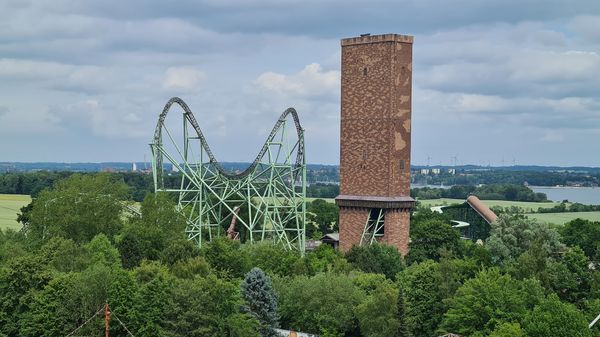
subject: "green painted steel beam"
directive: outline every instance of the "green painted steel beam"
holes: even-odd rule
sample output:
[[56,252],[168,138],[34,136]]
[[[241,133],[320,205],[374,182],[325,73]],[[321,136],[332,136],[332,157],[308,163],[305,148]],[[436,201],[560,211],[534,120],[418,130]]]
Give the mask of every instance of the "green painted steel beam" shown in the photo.
[[[281,115],[253,163],[244,171],[238,174],[225,171],[214,157],[191,111],[183,101],[173,97],[167,104],[159,117],[154,139],[151,144],[153,176],[156,192],[176,194],[178,202],[178,208],[186,217],[188,225],[186,232],[190,240],[194,240],[198,245],[217,236],[224,235],[232,219],[236,218],[238,226],[246,231],[245,242],[252,243],[257,241],[270,240],[281,244],[286,248],[299,250],[303,254],[305,249],[306,197],[306,165],[304,151],[304,131],[300,125],[296,111],[290,108]],[[166,126],[165,120],[172,104],[178,104],[182,109],[183,139],[178,140]],[[164,163],[169,163],[177,169],[180,180],[177,186],[165,186],[166,167]],[[246,207],[247,215],[237,214],[235,207]],[[295,125],[296,135],[290,134],[288,130],[290,124]]]

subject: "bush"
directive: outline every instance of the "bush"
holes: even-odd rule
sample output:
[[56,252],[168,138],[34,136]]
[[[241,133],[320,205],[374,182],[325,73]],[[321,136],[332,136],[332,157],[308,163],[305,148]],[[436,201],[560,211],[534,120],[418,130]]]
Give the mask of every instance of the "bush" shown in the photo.
[[367,273],[371,273],[384,274],[388,279],[395,280],[396,274],[404,269],[404,265],[402,256],[394,246],[376,243],[368,246],[353,246],[346,255],[346,259],[357,269]]

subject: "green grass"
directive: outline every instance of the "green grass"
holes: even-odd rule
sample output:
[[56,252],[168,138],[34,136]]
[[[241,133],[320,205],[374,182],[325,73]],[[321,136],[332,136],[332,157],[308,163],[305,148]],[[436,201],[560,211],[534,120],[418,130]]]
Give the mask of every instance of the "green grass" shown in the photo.
[[542,222],[551,223],[561,225],[577,218],[586,219],[584,220],[600,221],[600,212],[565,212],[563,213],[544,213],[526,214],[528,217],[536,219]]
[[[524,202],[514,201],[492,200],[483,200],[481,201],[489,207],[496,206],[505,207],[515,206],[521,208],[525,212],[528,217],[536,219],[543,222],[561,225],[577,218],[595,221],[600,221],[600,212],[576,212],[554,213],[530,213],[536,211],[540,208],[549,208],[560,204],[559,203],[553,202]],[[460,199],[450,199],[445,198],[441,199],[419,200],[421,204],[428,207],[463,203],[466,200]]]
[[[550,202],[526,202],[516,201],[494,200],[483,200],[481,201],[489,207],[499,206],[502,207],[508,207],[515,206],[520,208],[527,212],[537,211],[540,208],[549,208],[557,205],[560,203]],[[420,204],[428,207],[444,205],[459,204],[466,201],[463,199],[453,199],[443,198],[441,199],[435,199],[419,200]]]
[[21,225],[16,221],[17,215],[21,207],[26,205],[30,203],[31,199],[30,195],[16,195],[0,194],[0,229],[5,229],[10,228],[16,230],[20,229]]

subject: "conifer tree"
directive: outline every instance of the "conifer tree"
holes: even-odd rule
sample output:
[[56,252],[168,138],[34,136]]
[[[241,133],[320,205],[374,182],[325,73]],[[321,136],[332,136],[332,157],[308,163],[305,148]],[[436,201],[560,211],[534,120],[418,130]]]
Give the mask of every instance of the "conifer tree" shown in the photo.
[[262,336],[269,337],[274,337],[278,335],[274,328],[278,327],[277,298],[273,288],[271,279],[259,268],[255,267],[251,271],[247,273],[244,280],[241,285],[242,295],[247,305],[246,310],[258,319],[260,323],[260,331]]

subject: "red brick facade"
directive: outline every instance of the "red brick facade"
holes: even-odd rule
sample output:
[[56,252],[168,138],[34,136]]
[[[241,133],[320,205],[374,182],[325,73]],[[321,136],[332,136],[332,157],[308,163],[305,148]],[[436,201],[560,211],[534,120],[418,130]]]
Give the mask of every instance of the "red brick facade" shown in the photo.
[[[336,199],[340,208],[340,247],[344,251],[359,243],[371,208],[382,208],[386,209],[384,235],[378,240],[394,245],[404,254],[408,253],[409,213],[412,202],[410,198],[410,167],[412,72],[412,37],[392,34],[373,36],[364,36],[342,40],[342,71],[340,169],[340,195]],[[403,201],[401,206],[396,203],[400,197]],[[351,199],[353,203],[344,202]]]

